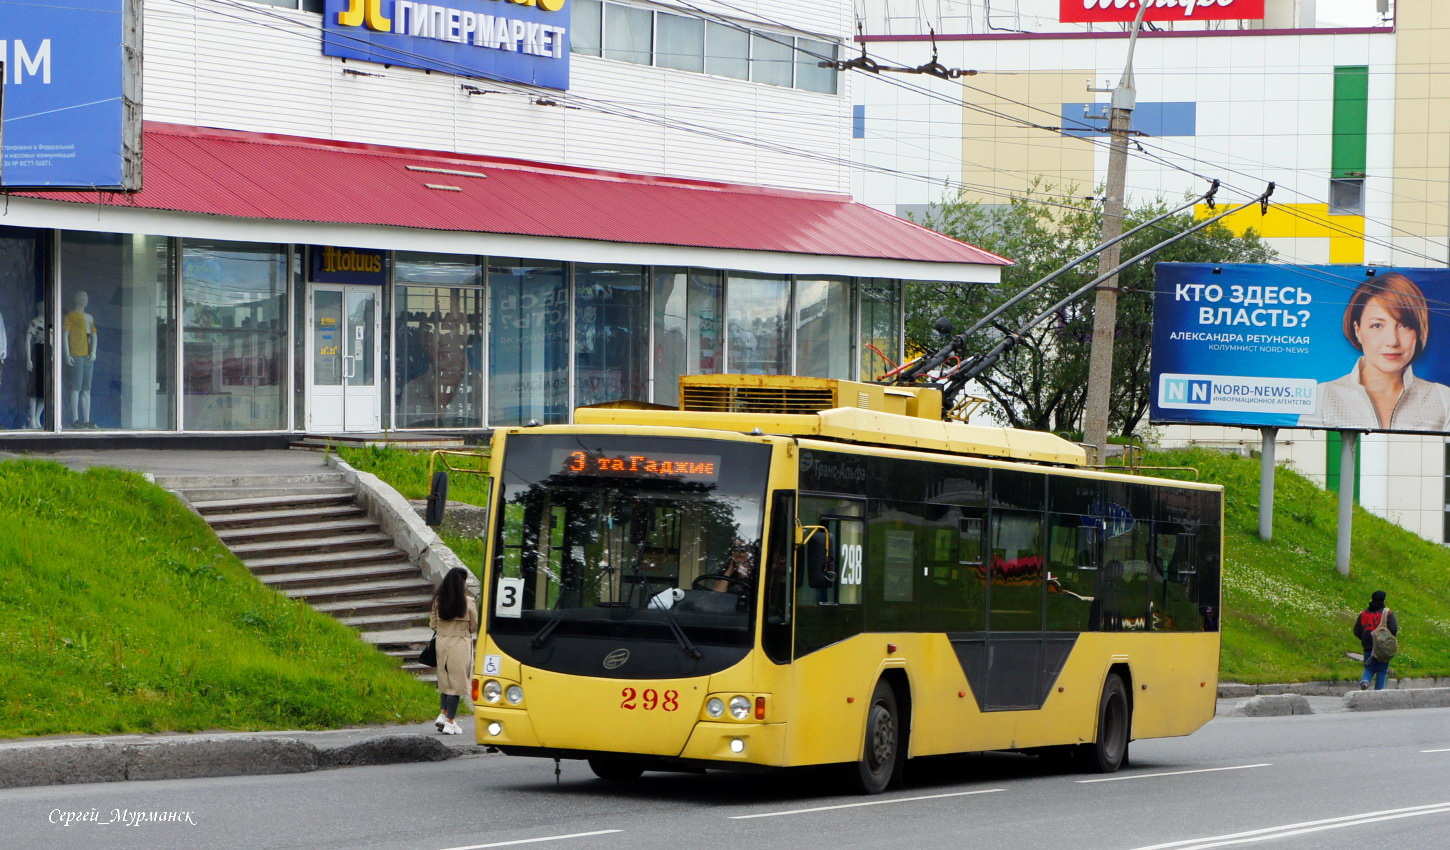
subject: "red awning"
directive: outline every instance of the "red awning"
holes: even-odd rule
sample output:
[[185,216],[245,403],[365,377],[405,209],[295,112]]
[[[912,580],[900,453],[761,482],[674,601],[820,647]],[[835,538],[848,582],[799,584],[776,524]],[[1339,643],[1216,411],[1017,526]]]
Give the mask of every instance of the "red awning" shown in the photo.
[[[1008,260],[841,196],[619,173],[498,158],[164,124],[147,123],[144,141],[143,192],[101,196],[100,204],[241,218],[386,226],[632,243],[961,264],[1008,265]],[[26,193],[29,198],[97,204],[94,194]]]

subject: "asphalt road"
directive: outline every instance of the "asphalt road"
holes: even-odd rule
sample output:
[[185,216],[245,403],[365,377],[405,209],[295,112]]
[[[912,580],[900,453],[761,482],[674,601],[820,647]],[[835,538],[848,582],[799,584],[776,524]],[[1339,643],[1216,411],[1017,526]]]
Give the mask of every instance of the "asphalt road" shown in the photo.
[[[623,848],[926,848],[1187,850],[1229,846],[1301,850],[1312,848],[1450,848],[1450,708],[1269,718],[1220,718],[1189,738],[1134,742],[1131,768],[1107,778],[1055,772],[1026,755],[988,754],[911,763],[908,787],[876,798],[842,794],[827,771],[800,771],[766,776],[649,774],[636,783],[612,784],[595,780],[584,763],[566,762],[556,785],[551,762],[487,755],[430,764],[345,769],[298,775],[104,784],[0,791],[0,846],[7,848],[279,848]],[[132,825],[127,820],[153,811],[175,819]]]

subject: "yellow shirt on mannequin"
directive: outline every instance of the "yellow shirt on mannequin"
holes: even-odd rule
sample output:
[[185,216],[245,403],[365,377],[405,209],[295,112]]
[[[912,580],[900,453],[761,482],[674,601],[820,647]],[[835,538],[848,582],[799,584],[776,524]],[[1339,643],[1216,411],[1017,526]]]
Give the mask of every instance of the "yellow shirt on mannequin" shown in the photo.
[[90,340],[96,329],[93,318],[89,314],[76,310],[72,310],[63,317],[63,331],[68,341],[69,354],[74,357],[86,357],[90,355]]

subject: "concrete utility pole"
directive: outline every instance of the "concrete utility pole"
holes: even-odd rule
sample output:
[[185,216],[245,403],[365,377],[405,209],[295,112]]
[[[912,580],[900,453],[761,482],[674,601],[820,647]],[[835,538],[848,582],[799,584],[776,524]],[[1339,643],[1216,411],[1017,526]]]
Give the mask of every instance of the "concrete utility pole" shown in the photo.
[[1346,577],[1350,575],[1352,546],[1352,528],[1357,451],[1359,433],[1352,431],[1340,431],[1341,439],[1341,454],[1339,476],[1338,509],[1338,523],[1336,547],[1336,567],[1339,574]]
[[[1105,463],[1117,309],[1118,279],[1115,273],[1099,286],[1096,294],[1087,393],[1084,414],[1084,443],[1095,447],[1099,464]],[[1133,59],[1136,42],[1148,4],[1141,3],[1133,26],[1125,69],[1117,87],[1111,89],[1109,124],[1111,139],[1100,240],[1106,243],[1122,234],[1127,160],[1127,148],[1132,112],[1136,104],[1136,93],[1133,77]],[[1114,245],[1099,255],[1099,275],[1105,274],[1120,263],[1120,248]],[[1110,90],[1089,88],[1098,92]]]
[[1275,453],[1278,427],[1263,427],[1261,431],[1261,478],[1259,516],[1259,538],[1269,542],[1272,538],[1276,462]]

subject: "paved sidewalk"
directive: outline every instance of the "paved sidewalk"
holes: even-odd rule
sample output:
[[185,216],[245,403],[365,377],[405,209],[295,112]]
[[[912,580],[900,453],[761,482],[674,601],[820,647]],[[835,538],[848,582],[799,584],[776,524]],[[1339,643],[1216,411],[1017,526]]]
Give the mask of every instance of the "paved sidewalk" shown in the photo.
[[0,788],[119,781],[297,773],[329,768],[445,760],[487,752],[475,742],[473,717],[461,711],[458,721],[464,732],[458,735],[441,735],[432,723],[367,727],[321,731],[227,732],[175,734],[95,736],[69,735],[0,740]]

